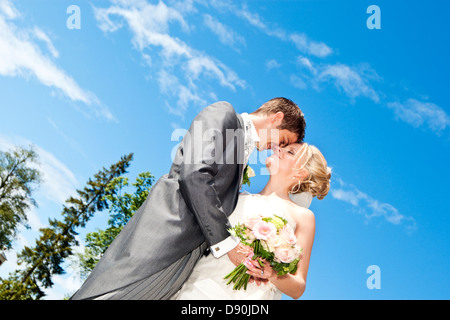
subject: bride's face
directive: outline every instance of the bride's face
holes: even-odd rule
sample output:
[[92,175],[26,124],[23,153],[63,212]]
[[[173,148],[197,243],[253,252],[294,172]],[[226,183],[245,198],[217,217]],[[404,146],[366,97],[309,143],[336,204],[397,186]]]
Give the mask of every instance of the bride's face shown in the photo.
[[286,146],[282,148],[274,146],[273,150],[273,154],[266,159],[266,166],[268,170],[271,175],[282,175],[287,177],[285,178],[290,178],[293,174],[293,168],[295,167],[302,148],[302,144],[297,143],[293,143]]

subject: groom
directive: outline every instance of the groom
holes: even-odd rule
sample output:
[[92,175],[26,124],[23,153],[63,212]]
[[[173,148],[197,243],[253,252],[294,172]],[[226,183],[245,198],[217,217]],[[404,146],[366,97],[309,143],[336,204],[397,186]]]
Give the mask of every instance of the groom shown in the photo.
[[237,114],[228,102],[217,102],[207,107],[196,116],[190,128],[179,145],[169,174],[162,176],[153,187],[146,200],[115,239],[84,283],[71,299],[75,300],[84,299],[168,299],[177,292],[189,276],[198,259],[208,250],[217,258],[229,252],[234,253],[239,240],[232,238],[227,230],[231,227],[228,218],[236,206],[245,166],[251,153],[255,147],[260,151],[270,148],[274,144],[281,146],[304,140],[305,122],[303,113],[294,102],[285,98],[276,98],[267,102],[251,114]]

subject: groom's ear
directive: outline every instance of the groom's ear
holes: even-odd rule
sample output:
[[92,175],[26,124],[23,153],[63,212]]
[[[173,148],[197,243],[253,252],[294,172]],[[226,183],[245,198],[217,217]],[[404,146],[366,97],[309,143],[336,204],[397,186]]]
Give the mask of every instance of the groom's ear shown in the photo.
[[275,113],[270,115],[271,121],[272,123],[276,125],[276,127],[280,126],[284,118],[284,113],[282,112],[277,112]]

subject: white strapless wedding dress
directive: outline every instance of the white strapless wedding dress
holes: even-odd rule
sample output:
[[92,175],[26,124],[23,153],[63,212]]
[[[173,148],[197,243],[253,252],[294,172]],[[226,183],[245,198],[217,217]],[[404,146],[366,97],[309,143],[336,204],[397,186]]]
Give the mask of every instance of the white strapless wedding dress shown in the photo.
[[[254,283],[249,283],[246,290],[233,290],[233,284],[227,285],[224,277],[236,267],[229,259],[227,255],[217,258],[210,254],[201,258],[193,270],[192,274],[182,288],[172,299],[183,300],[274,300],[281,299],[282,293],[272,283],[257,285]],[[231,225],[234,226],[239,222],[243,220],[245,216],[256,212],[269,215],[276,214],[285,218],[295,231],[295,222],[290,215],[282,211],[270,202],[268,198],[257,194],[240,194],[235,210],[229,218]]]

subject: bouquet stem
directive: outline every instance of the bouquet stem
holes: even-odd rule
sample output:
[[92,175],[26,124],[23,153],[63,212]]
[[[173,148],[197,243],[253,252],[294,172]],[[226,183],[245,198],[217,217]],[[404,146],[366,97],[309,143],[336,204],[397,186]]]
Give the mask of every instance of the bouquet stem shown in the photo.
[[[240,290],[243,286],[245,291],[246,290],[248,282],[251,277],[248,273],[247,275],[248,268],[244,265],[244,263],[239,264],[234,270],[224,277],[224,279],[230,279],[227,283],[228,286],[230,283],[234,283],[233,290]],[[254,252],[253,259],[256,259],[258,254],[260,250],[260,242],[261,241],[257,240],[253,242],[251,246]],[[261,264],[261,263],[258,258],[258,262]]]
[[247,284],[250,278],[250,275],[246,273],[248,270],[242,262],[241,264],[236,267],[233,271],[223,278],[226,279],[230,278],[230,279],[227,283],[228,286],[230,283],[234,283],[233,290],[240,290],[243,286],[245,291],[246,287],[247,289]]

